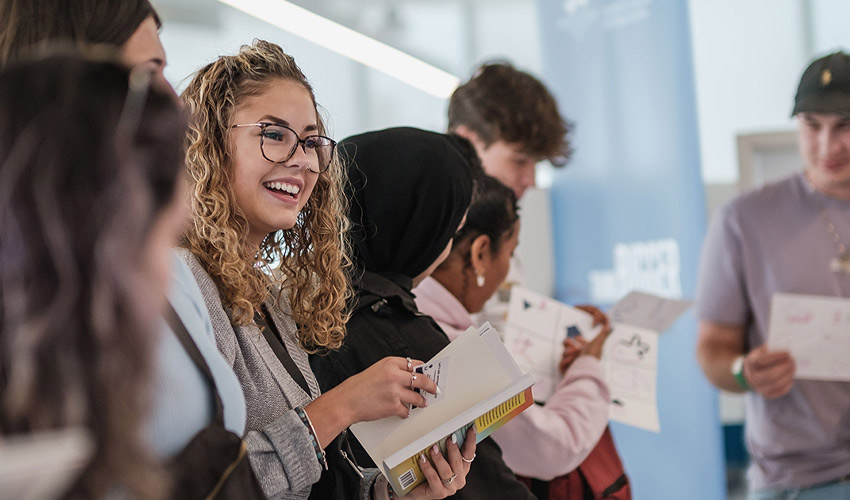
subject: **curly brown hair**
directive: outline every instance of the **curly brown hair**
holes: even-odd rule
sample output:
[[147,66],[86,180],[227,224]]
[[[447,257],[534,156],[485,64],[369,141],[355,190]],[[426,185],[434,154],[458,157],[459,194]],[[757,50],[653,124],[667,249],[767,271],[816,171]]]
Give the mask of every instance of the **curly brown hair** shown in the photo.
[[[293,228],[270,233],[263,240],[259,250],[248,243],[248,222],[237,206],[231,184],[232,168],[231,121],[236,109],[247,97],[260,95],[269,86],[282,80],[297,82],[309,92],[316,110],[318,133],[325,136],[325,126],[316,104],[312,87],[293,59],[276,44],[256,39],[253,44],[242,46],[238,54],[220,57],[200,70],[182,94],[191,116],[187,150],[187,164],[193,184],[191,205],[192,223],[185,233],[182,244],[196,256],[215,281],[231,321],[238,326],[252,324],[255,313],[276,287],[288,295],[301,346],[309,352],[341,346],[348,317],[346,302],[351,291],[348,270],[351,264],[346,235],[348,228],[346,199],[343,194],[344,172],[340,161],[335,156],[328,170],[320,174],[311,195]],[[280,262],[279,275],[263,272],[274,262]]]
[[555,166],[562,166],[568,162],[572,152],[567,136],[573,126],[559,114],[556,100],[543,83],[530,74],[519,70],[507,62],[490,62],[480,66],[470,80],[460,85],[451,96],[448,111],[448,130],[452,132],[462,125],[474,132],[487,147],[500,140],[522,146],[524,152],[537,159],[547,159]]

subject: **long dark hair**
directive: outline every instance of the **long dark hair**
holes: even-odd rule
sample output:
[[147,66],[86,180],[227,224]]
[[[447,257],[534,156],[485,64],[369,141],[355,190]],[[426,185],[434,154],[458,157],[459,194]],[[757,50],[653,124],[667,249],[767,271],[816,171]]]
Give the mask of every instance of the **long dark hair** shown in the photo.
[[117,485],[142,498],[157,496],[161,482],[140,438],[140,427],[148,412],[152,347],[156,341],[155,299],[142,265],[148,234],[158,215],[172,202],[182,167],[182,145],[186,122],[172,97],[148,85],[150,79],[112,63],[92,61],[73,55],[54,55],[46,58],[10,65],[0,71],[0,398],[0,434],[15,434],[73,426],[87,426],[94,438],[96,455],[75,489],[84,498],[98,498]]
[[0,64],[4,64],[48,42],[63,40],[76,44],[100,44],[119,48],[127,41],[145,19],[152,16],[159,27],[160,21],[154,9],[148,0],[0,0]]

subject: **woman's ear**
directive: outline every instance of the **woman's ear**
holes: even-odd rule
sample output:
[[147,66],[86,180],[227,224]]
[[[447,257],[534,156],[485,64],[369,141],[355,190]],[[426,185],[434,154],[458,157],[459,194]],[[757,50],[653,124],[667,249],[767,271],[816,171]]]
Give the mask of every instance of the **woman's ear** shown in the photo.
[[485,270],[485,260],[490,257],[491,247],[491,241],[488,235],[482,234],[473,239],[470,248],[470,261],[472,270],[476,275],[483,274]]

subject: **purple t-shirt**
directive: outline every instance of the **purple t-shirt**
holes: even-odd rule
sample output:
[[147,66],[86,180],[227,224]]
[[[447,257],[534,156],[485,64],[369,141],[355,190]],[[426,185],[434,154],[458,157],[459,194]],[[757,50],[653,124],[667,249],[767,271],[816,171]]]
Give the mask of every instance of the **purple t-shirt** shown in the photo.
[[[802,174],[798,174],[740,196],[722,208],[712,221],[702,251],[696,305],[700,320],[730,325],[746,325],[748,350],[765,343],[768,335],[771,297],[776,293],[787,293],[850,297],[850,274],[831,272],[830,263],[838,253],[827,228],[822,209],[834,225],[844,244],[850,247],[850,202],[831,198],[813,189]],[[750,485],[756,489],[771,487],[802,487],[832,480],[850,474],[850,383],[803,380],[796,379],[790,393],[782,398],[767,400],[752,392],[746,395],[746,438],[752,461],[749,473]]]

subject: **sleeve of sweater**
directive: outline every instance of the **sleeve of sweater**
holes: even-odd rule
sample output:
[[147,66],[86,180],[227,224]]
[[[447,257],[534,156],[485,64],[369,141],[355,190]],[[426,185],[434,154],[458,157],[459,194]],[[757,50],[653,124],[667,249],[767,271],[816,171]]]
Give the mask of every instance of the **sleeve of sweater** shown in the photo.
[[281,415],[257,429],[247,431],[244,436],[249,460],[257,478],[265,493],[270,499],[307,498],[312,484],[318,481],[322,470],[307,428],[293,409],[281,403],[279,389],[256,381],[244,369],[244,364],[237,365],[237,357],[242,360],[236,334],[223,308],[217,288],[210,277],[188,250],[180,249],[176,252],[188,265],[195,278],[209,313],[217,347],[227,362],[234,370],[246,392],[246,403],[248,407],[252,404],[247,399],[248,393],[261,400],[266,393],[269,404],[266,410]]
[[504,461],[516,474],[543,480],[550,480],[572,471],[585,459],[595,446],[608,424],[609,389],[603,379],[601,363],[593,356],[580,356],[569,369],[551,397],[544,406],[534,405],[496,431],[492,436],[502,448]]
[[294,411],[289,411],[260,430],[249,431],[244,438],[247,446],[250,463],[266,495],[271,499],[288,498],[295,492],[310,491],[310,487],[319,480],[322,468],[317,459],[315,450],[312,444],[308,430]]

